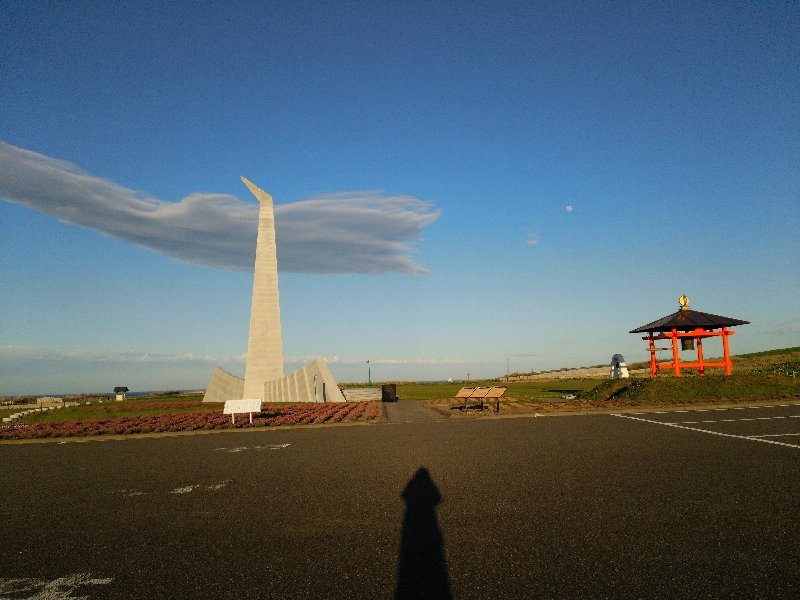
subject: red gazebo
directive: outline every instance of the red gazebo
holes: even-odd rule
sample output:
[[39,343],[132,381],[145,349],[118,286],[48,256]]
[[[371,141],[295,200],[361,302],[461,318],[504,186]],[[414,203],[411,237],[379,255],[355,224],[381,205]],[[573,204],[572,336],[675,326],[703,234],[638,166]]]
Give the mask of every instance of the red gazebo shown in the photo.
[[[649,341],[651,377],[657,377],[659,369],[672,369],[676,377],[680,377],[681,369],[696,368],[702,377],[705,373],[707,367],[723,367],[727,376],[732,372],[728,337],[736,332],[727,328],[731,326],[749,324],[747,321],[700,312],[690,309],[688,305],[688,298],[684,295],[679,298],[680,306],[679,311],[631,331],[630,333],[648,333],[641,339]],[[702,339],[717,336],[722,337],[723,361],[705,361],[703,357]],[[655,340],[670,339],[672,344],[672,361],[659,364],[656,358]],[[678,343],[680,338],[682,350],[697,349],[697,361],[680,362]]]

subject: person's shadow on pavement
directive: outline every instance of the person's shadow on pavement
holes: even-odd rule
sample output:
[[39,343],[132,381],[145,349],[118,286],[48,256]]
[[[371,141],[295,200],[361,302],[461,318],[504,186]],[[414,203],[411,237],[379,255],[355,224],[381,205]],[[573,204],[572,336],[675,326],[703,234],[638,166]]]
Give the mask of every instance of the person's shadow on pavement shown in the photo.
[[436,507],[442,500],[441,494],[426,468],[420,468],[409,482],[402,494],[406,507],[402,528],[395,600],[402,600],[423,598],[448,599],[452,598],[444,548],[444,539],[437,520]]

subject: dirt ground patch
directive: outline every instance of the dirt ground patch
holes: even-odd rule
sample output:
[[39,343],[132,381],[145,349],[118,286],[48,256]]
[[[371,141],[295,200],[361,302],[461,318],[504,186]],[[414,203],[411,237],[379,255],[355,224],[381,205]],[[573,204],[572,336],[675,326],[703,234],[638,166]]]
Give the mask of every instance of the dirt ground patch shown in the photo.
[[459,418],[477,418],[496,415],[506,416],[519,415],[533,415],[537,413],[561,413],[597,409],[589,403],[574,400],[535,402],[513,398],[503,398],[499,404],[499,413],[495,402],[485,402],[481,411],[481,405],[475,401],[469,402],[465,410],[463,400],[455,399],[438,399],[429,401],[425,404],[433,410],[446,415]]
[[707,399],[696,402],[674,403],[636,403],[612,400],[601,402],[591,402],[578,399],[557,401],[539,402],[526,401],[514,398],[505,398],[501,400],[498,413],[495,403],[485,403],[481,411],[479,403],[469,403],[465,411],[463,400],[453,399],[435,399],[426,403],[433,411],[456,418],[482,418],[524,416],[548,416],[589,413],[619,412],[648,409],[678,410],[688,408],[721,407],[745,405],[763,405],[779,402],[800,402],[800,395],[787,394],[769,399],[745,399],[721,398],[711,401]]

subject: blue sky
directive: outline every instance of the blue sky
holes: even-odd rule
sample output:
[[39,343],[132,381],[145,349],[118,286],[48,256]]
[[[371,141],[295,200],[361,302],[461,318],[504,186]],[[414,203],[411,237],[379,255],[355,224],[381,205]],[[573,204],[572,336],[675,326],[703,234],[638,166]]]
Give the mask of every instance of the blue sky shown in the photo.
[[340,381],[366,380],[366,359],[376,380],[494,377],[506,373],[605,363],[618,351],[630,361],[646,358],[644,342],[627,331],[678,309],[677,297],[686,292],[695,309],[748,320],[731,341],[734,353],[800,345],[800,10],[797,3],[279,2],[186,3],[40,2],[7,2],[0,16],[4,49],[0,63],[0,274],[4,298],[0,332],[0,394],[107,391],[119,384],[136,389],[203,388],[217,364],[242,375],[247,339],[256,203],[239,179],[242,174],[273,195],[276,203],[284,349],[287,372],[314,355],[324,356]]

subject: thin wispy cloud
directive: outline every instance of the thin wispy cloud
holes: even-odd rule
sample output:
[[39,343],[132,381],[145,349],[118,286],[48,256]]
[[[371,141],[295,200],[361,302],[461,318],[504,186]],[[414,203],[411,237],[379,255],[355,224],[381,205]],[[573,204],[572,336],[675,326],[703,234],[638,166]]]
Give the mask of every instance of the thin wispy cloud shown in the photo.
[[[131,364],[150,363],[154,364],[197,363],[211,365],[227,364],[236,365],[244,365],[247,354],[225,355],[211,355],[191,353],[168,354],[138,351],[108,351],[79,349],[63,350],[45,347],[14,345],[0,345],[0,359],[3,363],[24,362],[31,364],[39,363],[77,363],[106,364],[110,363]],[[479,364],[487,361],[466,360],[462,358],[378,358],[368,361],[374,365],[450,365]],[[322,357],[331,365],[359,365],[366,364],[366,359],[358,358],[348,358],[335,356]],[[314,354],[306,356],[284,356],[284,363],[288,365],[304,365],[314,358]]]
[[[122,186],[112,181],[83,172],[74,164],[42,155],[0,141],[0,197],[69,223],[85,227],[149,249],[184,263],[225,269],[252,270],[257,230],[258,205],[226,194],[193,193],[176,202],[168,202]],[[424,227],[434,222],[440,214],[431,203],[410,196],[386,195],[372,190],[331,194],[287,204],[275,204],[275,216],[279,269],[286,272],[339,273],[372,273],[393,272],[420,274],[426,271],[415,259],[413,243],[420,237]]]
[[123,364],[146,363],[160,364],[169,363],[199,363],[211,365],[234,363],[245,364],[246,354],[230,355],[203,355],[192,353],[174,354],[128,351],[106,351],[77,349],[65,351],[52,348],[29,346],[7,345],[0,347],[0,358],[4,363],[15,361],[33,364],[38,362],[99,363],[119,363]]
[[800,333],[800,317],[795,317],[782,322],[777,322],[769,320],[764,320],[765,331],[756,334],[781,337],[792,336],[797,337]]
[[[404,366],[438,366],[476,364],[488,363],[491,361],[475,360],[468,360],[461,358],[374,358],[368,360],[371,365]],[[343,365],[350,366],[366,364],[367,359],[361,358],[346,358],[338,356],[322,357],[331,365]],[[285,357],[284,362],[290,364],[305,364],[315,356],[293,356],[291,357]]]
[[527,241],[527,244],[531,246],[535,246],[539,244],[539,235],[536,233],[529,233]]

